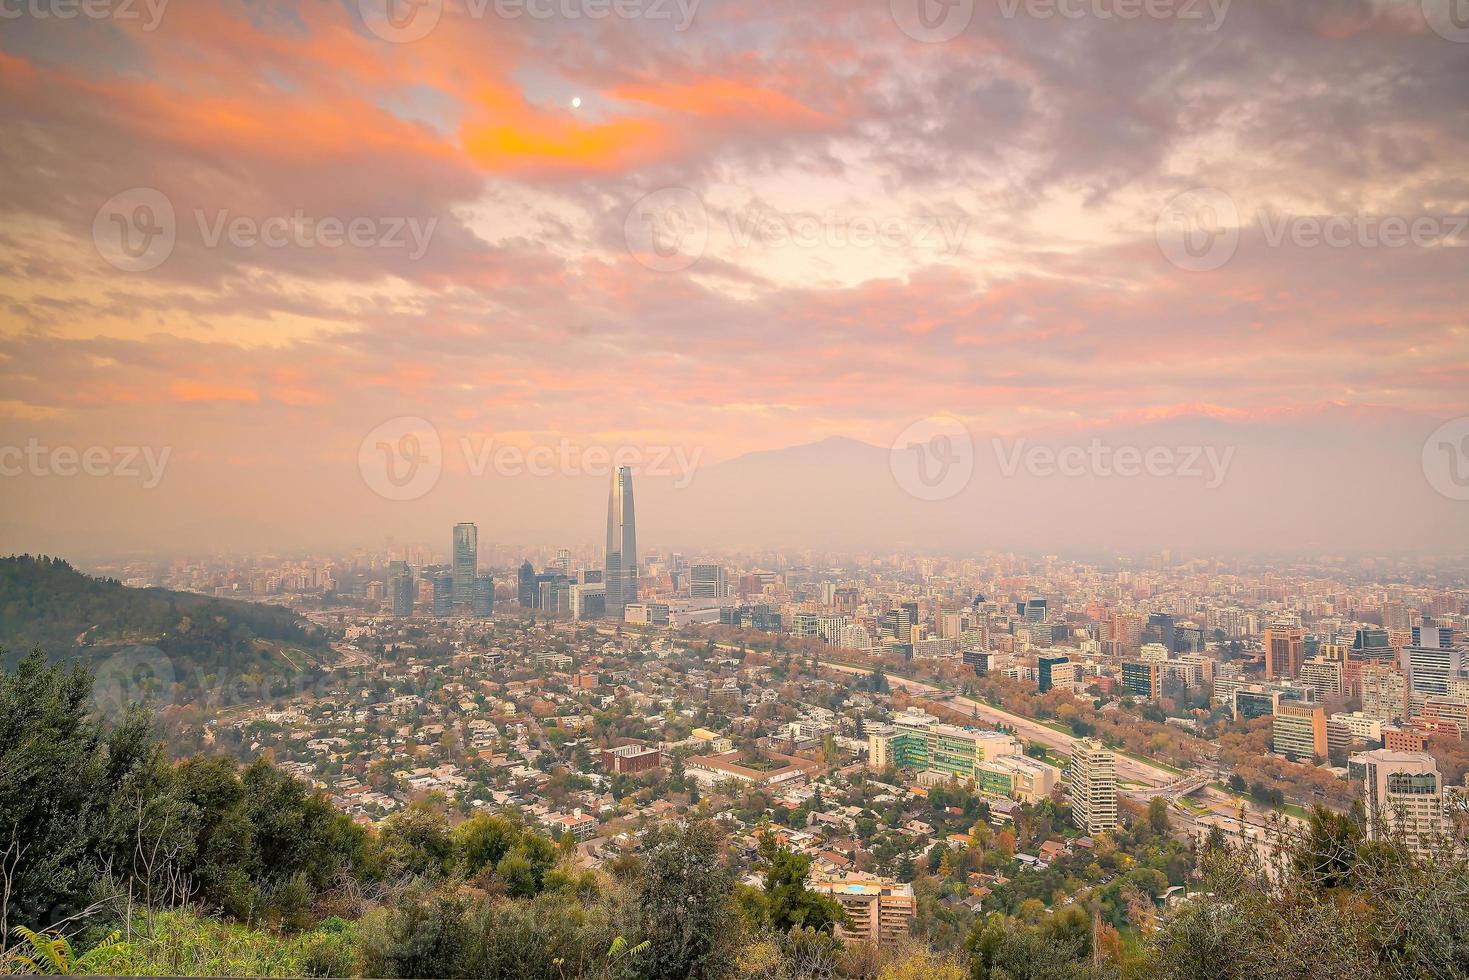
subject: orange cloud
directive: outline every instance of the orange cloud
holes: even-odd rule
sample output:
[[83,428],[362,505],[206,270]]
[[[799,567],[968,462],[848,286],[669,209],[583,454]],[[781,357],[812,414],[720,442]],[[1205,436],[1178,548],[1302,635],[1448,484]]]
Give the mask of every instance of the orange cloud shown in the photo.
[[461,134],[465,151],[483,167],[502,173],[549,167],[574,171],[604,172],[645,164],[670,149],[673,143],[666,126],[652,119],[629,117],[590,125],[563,115],[536,111],[507,86],[483,86],[475,99],[488,118],[466,125]]
[[259,400],[258,392],[250,388],[207,384],[193,381],[175,381],[170,387],[170,391],[176,401],[185,402],[255,402]]

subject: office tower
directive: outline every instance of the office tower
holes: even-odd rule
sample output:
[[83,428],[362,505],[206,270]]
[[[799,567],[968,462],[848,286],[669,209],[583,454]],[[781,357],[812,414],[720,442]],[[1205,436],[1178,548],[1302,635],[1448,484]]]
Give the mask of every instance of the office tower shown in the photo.
[[1469,676],[1465,649],[1454,644],[1452,629],[1445,627],[1414,626],[1411,632],[1411,643],[1402,649],[1402,661],[1407,673],[1410,711],[1420,709],[1426,697],[1447,695],[1450,682]]
[[393,561],[389,563],[388,578],[388,596],[393,617],[407,617],[412,615],[414,602],[414,584],[413,571],[406,561]]
[[538,596],[535,607],[546,612],[569,615],[572,611],[572,586],[565,578],[555,574],[538,576]]
[[484,618],[490,617],[493,612],[494,586],[492,576],[476,576],[474,580],[474,587],[472,605],[472,612],[475,617]]
[[1409,847],[1421,855],[1429,856],[1438,837],[1449,832],[1450,825],[1444,806],[1442,781],[1435,760],[1427,753],[1380,749],[1352,755],[1349,760],[1349,778],[1362,780],[1363,804],[1368,817],[1368,838],[1376,840],[1386,833],[1402,833]]
[[1396,652],[1392,646],[1386,629],[1371,626],[1356,628],[1348,659],[1366,662],[1396,662]]
[[1069,658],[1065,656],[1041,656],[1037,662],[1038,693],[1044,693],[1052,689],[1054,685],[1054,668],[1060,665],[1070,663]]
[[609,493],[605,567],[606,591],[606,612],[609,617],[619,620],[623,619],[626,606],[638,600],[638,571],[633,487],[631,469],[623,466],[614,472]]
[[1265,657],[1265,670],[1267,678],[1297,678],[1304,659],[1304,631],[1301,627],[1277,622],[1267,629],[1264,635]]
[[694,599],[704,599],[718,601],[726,597],[727,591],[726,571],[723,566],[715,564],[694,564],[691,569],[690,584],[690,597]]
[[1326,720],[1323,708],[1317,705],[1283,700],[1277,703],[1273,720],[1272,745],[1274,752],[1297,761],[1310,760],[1314,757],[1327,758],[1329,751]]
[[583,583],[569,585],[571,613],[574,620],[592,620],[602,618],[605,614],[605,587],[600,583]]
[[1171,652],[1175,650],[1175,626],[1173,616],[1165,613],[1154,613],[1149,615],[1144,631],[1143,639],[1144,643],[1158,643]]
[[454,578],[452,573],[440,571],[432,576],[433,614],[439,617],[446,617],[452,615],[454,602]]
[[454,597],[453,604],[467,612],[472,605],[477,571],[477,526],[472,523],[461,523],[454,526],[453,533],[452,560]]
[[1122,666],[1122,694],[1135,699],[1151,701],[1162,696],[1162,665],[1156,661],[1125,661]]
[[571,559],[569,549],[561,548],[556,551],[555,566],[559,573],[570,578],[571,570]]
[[1091,837],[1118,828],[1118,796],[1115,754],[1098,740],[1091,738],[1074,741],[1066,778],[1075,823]]
[[917,909],[912,885],[874,878],[816,881],[811,884],[812,890],[835,898],[847,912],[849,924],[835,927],[834,935],[849,942],[865,942],[884,947],[897,947],[907,936]]
[[537,596],[536,574],[530,561],[526,559],[520,567],[518,573],[518,590],[517,595],[520,606],[525,609],[535,608]]

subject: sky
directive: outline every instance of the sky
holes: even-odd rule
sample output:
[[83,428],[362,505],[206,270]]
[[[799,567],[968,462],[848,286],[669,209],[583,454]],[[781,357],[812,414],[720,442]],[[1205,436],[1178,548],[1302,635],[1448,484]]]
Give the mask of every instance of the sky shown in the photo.
[[[1288,481],[1242,480],[1219,503],[1159,495],[1185,541],[1352,549],[1353,530],[1260,523],[1287,496],[1295,514],[1366,462],[1393,470],[1372,493],[1373,548],[1443,549],[1469,526],[1469,17],[1449,0],[472,0],[169,1],[0,0],[0,502],[0,552],[329,546],[421,533],[467,518],[505,540],[596,539],[609,463],[581,456],[595,446],[656,471],[658,459],[737,468],[748,455],[840,438],[899,453],[946,434],[987,460],[992,446],[1147,440],[1149,431],[1226,432],[1244,473],[1257,446],[1310,464]],[[1093,512],[1061,482],[1058,499],[1106,547],[1150,540],[1151,514]],[[739,544],[748,527],[713,510],[687,512],[679,544]],[[878,545],[940,531],[877,511],[862,530]],[[556,455],[548,476],[522,472],[515,453]],[[933,502],[889,472],[913,508]],[[1040,548],[1076,538],[1063,524]]]

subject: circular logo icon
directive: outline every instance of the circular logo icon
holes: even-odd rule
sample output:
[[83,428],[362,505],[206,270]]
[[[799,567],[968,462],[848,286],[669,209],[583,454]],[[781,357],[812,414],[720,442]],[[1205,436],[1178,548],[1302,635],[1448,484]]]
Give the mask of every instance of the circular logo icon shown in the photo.
[[894,21],[905,34],[914,40],[925,43],[941,43],[951,40],[961,34],[969,25],[974,13],[975,0],[890,0],[890,10]]
[[100,256],[117,269],[128,272],[149,271],[159,266],[169,257],[176,243],[177,232],[174,208],[168,198],[158,190],[146,186],[126,190],[112,197],[99,208],[94,218],[92,233],[94,244]]
[[392,43],[409,43],[420,40],[432,32],[439,22],[443,12],[443,0],[358,0],[358,8],[364,24],[373,35]]
[[171,659],[158,648],[151,646],[131,646],[115,652],[98,665],[94,678],[93,699],[103,717],[113,721],[123,717],[131,703],[145,703],[157,709],[172,702],[175,673]]
[[434,488],[442,471],[443,454],[439,433],[432,423],[420,417],[398,417],[384,422],[366,435],[359,448],[358,462],[360,471],[368,487],[383,498],[396,501],[406,501],[421,498]]
[[687,269],[698,261],[708,244],[709,232],[708,214],[701,198],[692,190],[682,187],[671,187],[652,192],[639,199],[628,212],[624,226],[625,241],[631,254],[638,262],[655,271],[672,272]]
[[938,501],[954,498],[967,487],[973,476],[975,465],[975,448],[968,429],[957,419],[946,416],[936,416],[918,421],[907,427],[895,441],[890,453],[890,467],[897,484],[911,496],[924,501]]
[[1423,446],[1422,455],[1423,471],[1430,485],[1440,494],[1450,499],[1462,501],[1469,500],[1469,416],[1445,423],[1430,435]]
[[1211,271],[1224,266],[1236,253],[1240,235],[1238,211],[1232,198],[1222,191],[1208,187],[1194,189],[1172,197],[1158,217],[1155,228],[1158,245],[1166,259],[1180,269],[1196,272]]
[[1469,43],[1469,0],[1422,0],[1422,6],[1425,19],[1431,29],[1445,39],[1458,43]]

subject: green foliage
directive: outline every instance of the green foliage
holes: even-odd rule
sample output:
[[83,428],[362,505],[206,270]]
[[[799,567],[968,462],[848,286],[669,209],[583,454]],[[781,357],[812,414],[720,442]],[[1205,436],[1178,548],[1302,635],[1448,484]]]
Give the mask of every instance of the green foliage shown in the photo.
[[90,716],[91,675],[80,665],[65,669],[49,665],[38,650],[23,660],[13,672],[0,672],[0,851],[5,851],[13,867],[7,926],[27,925],[45,930],[88,906],[100,882],[105,861],[115,856],[124,836],[129,801],[146,793],[163,766],[143,715],[132,711],[115,729],[105,733]]
[[[286,608],[152,588],[133,590],[114,580],[85,576],[62,560],[28,556],[0,557],[0,647],[18,652],[8,658],[0,649],[0,666],[12,666],[19,651],[37,648],[77,655],[93,665],[119,649],[145,644],[156,648],[170,660],[175,690],[154,692],[171,703],[184,703],[206,697],[216,700],[259,695],[297,670],[276,652],[283,646],[319,654],[324,642],[298,614]],[[252,678],[242,689],[217,682],[227,668],[231,679]]]
[[640,962],[640,975],[655,980],[704,980],[727,976],[734,961],[739,929],[731,898],[733,879],[721,862],[719,833],[709,822],[695,822],[682,829],[666,830],[653,839],[638,882],[639,935],[652,945]]
[[9,843],[16,847],[7,925],[49,927],[126,893],[145,906],[170,907],[194,900],[243,920],[265,919],[300,927],[313,895],[330,885],[338,872],[357,866],[366,833],[302,783],[260,760],[240,774],[230,760],[200,757],[172,766],[165,760],[145,714],[133,709],[118,726],[105,731],[92,715],[90,673],[78,664],[66,669],[49,665],[37,651],[10,673],[0,673],[0,851]]
[[1254,848],[1214,847],[1203,852],[1205,898],[1184,901],[1149,942],[1154,974],[1163,980],[1230,980],[1268,976],[1291,980],[1328,976],[1372,977],[1389,979],[1469,977],[1469,865],[1446,843],[1431,859],[1415,855],[1384,828],[1383,840],[1370,842],[1354,817],[1317,811],[1304,834],[1278,866],[1267,868]]
[[110,949],[99,961],[96,971],[118,976],[173,976],[284,977],[314,975],[353,975],[335,971],[350,968],[356,956],[331,960],[319,954],[323,944],[341,939],[322,930],[286,938],[270,931],[205,918],[185,912],[168,912],[153,916],[146,934],[135,930],[132,940]]
[[780,847],[769,861],[764,876],[764,888],[766,899],[766,915],[768,927],[778,933],[786,933],[792,929],[807,928],[830,933],[835,925],[847,923],[847,916],[839,902],[829,896],[812,891],[805,886],[812,860],[809,856]]
[[43,935],[21,925],[16,931],[30,947],[30,954],[17,951],[10,955],[9,965],[18,966],[23,972],[46,975],[82,975],[100,971],[99,968],[105,968],[120,946],[120,932],[114,931],[83,955],[77,956],[68,939],[57,933]]

